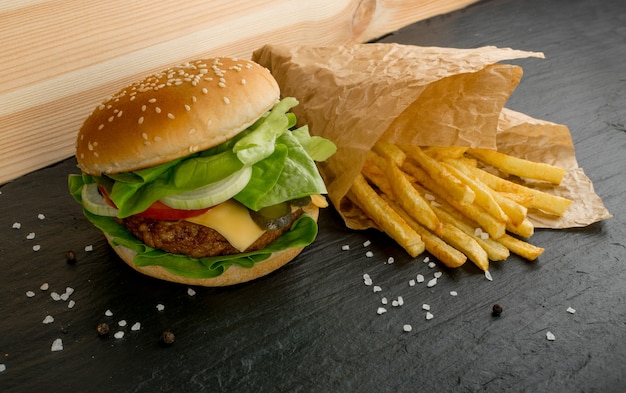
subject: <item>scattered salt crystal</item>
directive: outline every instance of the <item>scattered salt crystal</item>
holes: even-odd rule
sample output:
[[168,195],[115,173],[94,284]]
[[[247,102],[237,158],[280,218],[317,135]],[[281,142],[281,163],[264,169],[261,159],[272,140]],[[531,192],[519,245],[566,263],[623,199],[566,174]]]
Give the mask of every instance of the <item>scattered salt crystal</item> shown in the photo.
[[163,311],[165,308],[166,307],[162,304],[157,304],[156,307],[157,311]]
[[429,262],[428,265],[429,268],[433,268],[437,266],[436,265],[434,262]]
[[134,323],[131,327],[132,332],[133,331],[137,331],[141,329],[141,324],[138,322]]
[[86,251],[84,252],[89,252],[93,251],[93,245],[89,245],[85,246],[84,250]]
[[124,331],[119,331],[115,333],[114,336],[116,339],[120,339],[124,337]]
[[125,327],[127,325],[127,321],[125,320],[120,320],[119,322],[118,320],[118,325],[121,327]]
[[75,301],[73,300],[71,300],[68,302],[68,306],[67,307],[71,309],[72,308],[75,306]]
[[109,317],[113,315],[112,311],[109,309],[108,308],[105,312],[105,316],[109,316]]
[[485,232],[481,233],[480,237],[482,240],[486,240],[489,239],[489,234]]
[[365,273],[363,276],[363,280],[365,285],[369,286],[372,285],[373,282],[369,274]]
[[59,351],[63,350],[63,344],[62,339],[58,338],[54,340],[51,346],[51,350],[52,352]]
[[554,341],[556,337],[555,336],[552,332],[548,331],[546,334],[546,336],[547,340],[552,341]]
[[41,247],[40,245],[34,245],[32,248],[34,252],[40,251]]
[[41,290],[44,291],[48,290],[49,288],[49,284],[47,283],[43,283],[40,287]]
[[64,293],[60,295],[60,299],[64,301],[67,301],[69,297],[69,295],[66,291],[66,293]]
[[371,251],[367,251],[365,255],[368,258],[370,258],[374,256],[373,252]]
[[373,288],[373,292],[376,292],[374,293],[382,291],[382,288],[379,286],[374,286]]
[[483,232],[481,228],[480,227],[476,227],[478,228],[475,228],[474,232],[474,236],[476,237],[480,237]]
[[66,287],[65,293],[69,296],[73,294],[74,292],[74,288],[70,287]]
[[187,289],[187,294],[190,296],[195,296],[196,292],[194,289],[190,288]]
[[425,279],[423,275],[421,274],[417,274],[416,279],[417,282],[420,283],[424,282]]
[[430,201],[434,201],[435,199],[436,198],[432,195],[427,193],[424,195],[425,199],[426,199]]
[[346,251],[350,250],[350,246],[346,244],[347,245],[344,245],[340,248],[344,251]]
[[21,223],[17,222],[15,222],[14,224],[13,222],[12,228],[15,229],[20,229],[21,227]]
[[571,314],[573,314],[577,311],[574,308],[570,307],[568,307],[566,311]]
[[429,288],[435,286],[437,283],[437,278],[432,278],[434,279],[429,280],[427,284],[427,288],[428,286]]
[[377,314],[380,315],[385,313],[386,312],[387,312],[386,308],[383,307],[379,307],[377,310]]
[[398,296],[397,301],[398,305],[401,306],[404,304],[404,301],[402,296]]
[[442,276],[442,272],[438,271],[434,273],[434,277],[436,278],[440,278]]
[[450,291],[450,295],[452,296],[456,296],[458,295],[457,291]]
[[56,301],[57,301],[61,300],[61,296],[56,292],[54,291],[50,293],[51,298]]
[[394,307],[398,307],[399,305],[399,304],[397,300],[392,300],[392,306]]
[[430,204],[435,207],[440,207],[443,206],[439,203],[435,201],[431,201]]
[[485,270],[484,274],[486,279],[490,281],[493,281],[493,279],[490,272],[488,271],[490,270]]
[[31,240],[35,238],[35,233],[33,232],[31,232],[27,234],[26,239]]
[[369,240],[365,240],[367,241],[363,242],[363,247],[367,247],[371,245],[371,241]]
[[35,296],[35,293],[32,291],[27,291],[26,294],[27,297],[31,298]]
[[394,257],[389,257],[387,260],[387,264],[393,264],[395,261]]
[[409,324],[404,324],[403,326],[403,330],[404,332],[408,332],[412,331],[412,326]]
[[388,299],[385,297],[384,296],[381,300],[381,303],[385,305],[389,304],[388,303]]
[[0,372],[4,372],[6,369],[6,365],[4,364],[0,364]]
[[416,285],[416,281],[413,279],[412,278],[409,282],[409,286],[413,287],[414,286]]
[[431,259],[427,256],[426,256],[423,261],[424,263],[428,263],[430,260]]
[[48,315],[43,319],[42,323],[45,324],[49,324],[53,322],[54,322],[54,318],[50,315]]
[[430,305],[428,304],[423,304],[422,307],[422,309],[427,311],[430,310]]
[[428,312],[427,311],[425,319],[426,318],[428,320],[432,319],[434,317],[432,313]]
[[38,219],[43,220],[45,219],[45,215],[41,213],[37,215]]

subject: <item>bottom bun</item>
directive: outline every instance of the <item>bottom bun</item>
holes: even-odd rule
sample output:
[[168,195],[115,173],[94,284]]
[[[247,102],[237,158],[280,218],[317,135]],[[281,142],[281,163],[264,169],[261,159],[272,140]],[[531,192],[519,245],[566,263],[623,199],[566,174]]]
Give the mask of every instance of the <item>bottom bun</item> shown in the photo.
[[[247,268],[236,265],[232,265],[220,275],[216,277],[206,278],[191,278],[177,275],[159,265],[139,266],[134,263],[134,259],[136,255],[135,251],[123,246],[112,244],[112,240],[105,232],[105,236],[113,249],[124,262],[137,271],[148,276],[159,279],[189,285],[194,285],[210,287],[216,287],[233,285],[250,281],[268,274],[276,270],[285,265],[296,257],[304,248],[292,248],[279,252],[271,254],[269,258],[254,264],[251,268]],[[302,209],[317,221],[319,214],[319,208],[311,203]]]

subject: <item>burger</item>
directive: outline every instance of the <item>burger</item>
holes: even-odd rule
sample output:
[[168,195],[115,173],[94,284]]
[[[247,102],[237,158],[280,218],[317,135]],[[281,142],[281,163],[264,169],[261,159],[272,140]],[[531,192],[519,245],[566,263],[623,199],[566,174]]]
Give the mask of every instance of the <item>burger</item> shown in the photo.
[[157,278],[190,285],[223,286],[249,281],[274,271],[289,262],[316,239],[319,208],[327,207],[326,188],[314,162],[326,160],[337,149],[331,141],[310,134],[306,126],[296,127],[296,117],[290,110],[299,103],[294,97],[281,98],[278,84],[267,69],[251,61],[229,58],[212,58],[188,62],[151,75],[122,89],[102,102],[83,123],[76,140],[76,158],[81,174],[70,174],[68,181],[71,194],[83,207],[83,213],[105,236],[108,242],[122,260],[139,272]]

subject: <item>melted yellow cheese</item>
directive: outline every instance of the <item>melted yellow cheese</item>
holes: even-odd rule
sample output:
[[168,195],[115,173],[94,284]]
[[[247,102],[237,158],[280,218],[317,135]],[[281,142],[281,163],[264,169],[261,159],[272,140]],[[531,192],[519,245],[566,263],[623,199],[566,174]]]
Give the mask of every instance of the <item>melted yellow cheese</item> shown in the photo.
[[223,236],[236,248],[242,252],[257,240],[264,232],[251,218],[246,207],[233,200],[229,200],[212,208],[201,215],[186,219],[187,221],[212,228],[218,232]]

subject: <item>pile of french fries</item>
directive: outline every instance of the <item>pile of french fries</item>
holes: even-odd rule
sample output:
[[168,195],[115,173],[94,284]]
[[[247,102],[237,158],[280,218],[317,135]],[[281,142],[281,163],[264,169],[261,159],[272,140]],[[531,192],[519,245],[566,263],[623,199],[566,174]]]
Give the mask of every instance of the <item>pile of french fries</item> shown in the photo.
[[363,167],[350,189],[347,197],[365,212],[379,227],[399,244],[414,258],[427,251],[448,267],[459,267],[469,260],[482,270],[487,272],[490,261],[506,260],[511,252],[529,260],[535,260],[544,250],[525,241],[534,234],[534,227],[527,215],[530,208],[561,217],[573,201],[508,180],[515,177],[559,185],[565,173],[564,169],[503,154],[493,150],[458,147],[429,147],[407,146],[379,142],[368,153]]

